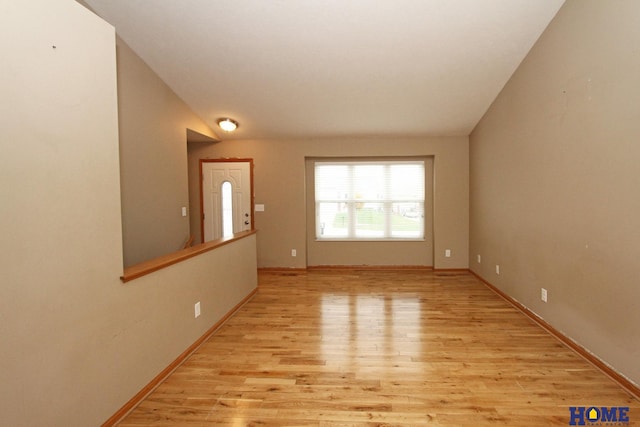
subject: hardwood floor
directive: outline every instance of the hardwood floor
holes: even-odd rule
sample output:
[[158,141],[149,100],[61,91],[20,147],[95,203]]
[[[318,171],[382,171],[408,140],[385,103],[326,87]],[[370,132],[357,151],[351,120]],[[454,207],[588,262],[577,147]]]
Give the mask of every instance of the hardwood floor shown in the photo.
[[435,426],[568,426],[570,419],[569,406],[629,406],[630,425],[640,424],[640,402],[501,299],[469,273],[443,273],[423,271],[372,271],[330,272],[312,271],[296,273],[269,272],[259,274],[259,293],[130,414],[119,426],[282,426],[305,425],[334,426],[426,425]]

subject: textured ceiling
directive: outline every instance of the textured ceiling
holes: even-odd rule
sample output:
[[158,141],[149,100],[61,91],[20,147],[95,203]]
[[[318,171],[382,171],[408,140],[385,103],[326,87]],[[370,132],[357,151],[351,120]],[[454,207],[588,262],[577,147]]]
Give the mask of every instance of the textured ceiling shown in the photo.
[[[116,27],[117,32],[174,91],[224,139],[251,138],[284,138],[381,135],[385,136],[468,135],[480,119],[562,4],[564,0],[84,0],[102,17]],[[225,134],[215,127],[215,119],[228,115],[241,123],[235,134]]]

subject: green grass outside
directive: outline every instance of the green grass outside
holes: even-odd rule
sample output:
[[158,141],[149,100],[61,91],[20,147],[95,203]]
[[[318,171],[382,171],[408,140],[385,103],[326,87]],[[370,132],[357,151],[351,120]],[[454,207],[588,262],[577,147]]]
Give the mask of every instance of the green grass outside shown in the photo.
[[[370,209],[357,209],[356,213],[357,217],[357,228],[363,230],[367,230],[384,231],[384,213]],[[392,226],[396,229],[400,229],[408,231],[419,231],[420,225],[418,221],[407,218],[397,214],[392,214]],[[335,228],[347,228],[347,212],[342,212],[335,215],[333,226]]]

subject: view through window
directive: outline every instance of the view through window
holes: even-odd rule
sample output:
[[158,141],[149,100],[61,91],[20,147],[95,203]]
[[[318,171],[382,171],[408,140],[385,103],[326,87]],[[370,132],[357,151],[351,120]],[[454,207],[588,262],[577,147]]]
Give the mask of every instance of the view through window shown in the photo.
[[424,222],[425,180],[424,161],[411,161],[320,161],[315,163],[316,239],[321,240],[373,240],[377,239],[390,240],[424,240]]
[[233,200],[232,185],[229,181],[225,181],[222,185],[222,189],[221,193],[222,197],[222,211],[223,237],[228,237],[233,235]]

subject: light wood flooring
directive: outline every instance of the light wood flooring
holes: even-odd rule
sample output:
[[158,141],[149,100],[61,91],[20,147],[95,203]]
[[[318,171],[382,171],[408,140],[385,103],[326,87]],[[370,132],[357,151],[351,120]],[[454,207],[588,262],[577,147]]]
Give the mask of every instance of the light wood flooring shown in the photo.
[[258,293],[123,421],[119,426],[292,426],[296,425],[341,426],[497,426],[568,426],[570,406],[630,406],[631,425],[640,424],[640,404],[611,380],[526,318],[468,273],[416,271],[260,272]]

